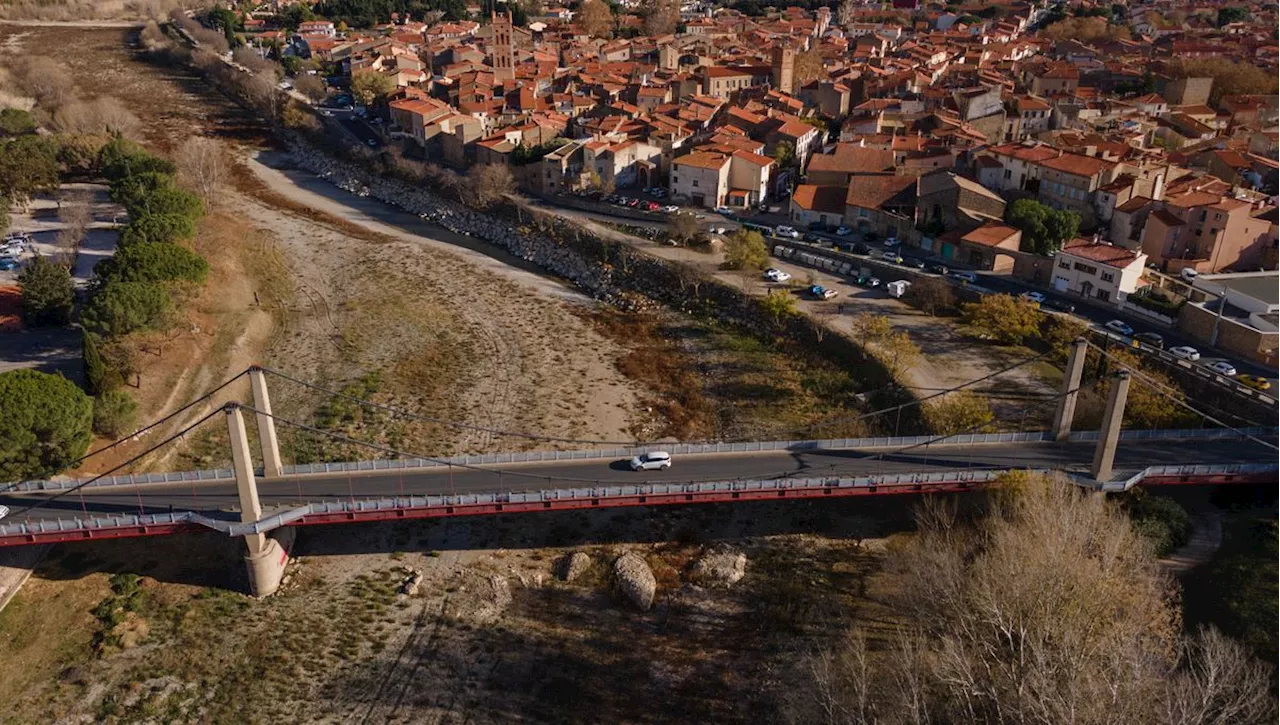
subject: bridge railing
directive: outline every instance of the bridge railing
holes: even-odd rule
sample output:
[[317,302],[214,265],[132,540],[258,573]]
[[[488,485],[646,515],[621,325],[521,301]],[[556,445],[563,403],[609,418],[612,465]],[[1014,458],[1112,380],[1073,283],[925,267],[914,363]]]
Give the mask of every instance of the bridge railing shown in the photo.
[[[1011,469],[977,469],[952,471],[892,473],[854,477],[635,484],[518,492],[502,492],[356,499],[310,503],[248,524],[225,522],[191,511],[155,514],[125,514],[33,520],[0,525],[0,544],[26,543],[62,533],[80,535],[62,539],[94,538],[93,533],[130,530],[134,536],[146,533],[145,529],[195,523],[233,536],[266,532],[313,516],[380,511],[397,511],[508,504],[546,504],[553,509],[556,502],[613,500],[626,501],[615,505],[642,504],[642,498],[689,494],[706,500],[710,495],[757,492],[799,492],[810,490],[891,488],[896,486],[925,487],[942,484],[986,484],[1007,473]],[[1129,478],[1101,484],[1076,479],[1079,484],[1106,491],[1124,491],[1148,477],[1183,477],[1277,474],[1276,463],[1162,465],[1147,467]],[[1042,473],[1050,469],[1017,469]]]
[[[283,475],[290,476],[438,468],[453,465],[479,466],[564,461],[625,459],[654,450],[664,450],[676,455],[705,455],[760,452],[899,448],[922,446],[917,452],[929,450],[923,446],[938,436],[909,436],[748,442],[742,443],[668,444],[566,451],[533,451],[460,456],[436,460],[412,459],[381,459],[365,461],[288,465],[282,468]],[[139,474],[105,477],[94,482],[91,486],[109,486],[178,483],[235,479],[230,469],[207,470],[166,473]],[[1183,440],[1226,440],[1239,438],[1240,434],[1232,429],[1123,430],[1120,435],[1122,441]],[[953,435],[933,445],[948,446],[1045,442],[1051,440],[1051,434],[1043,431]],[[30,481],[16,484],[15,491],[57,491],[74,487],[89,479],[69,479],[54,481]],[[1261,437],[1278,435],[1280,427],[1241,428],[1241,433]],[[1071,434],[1069,442],[1095,442],[1098,438],[1098,431],[1078,431]]]

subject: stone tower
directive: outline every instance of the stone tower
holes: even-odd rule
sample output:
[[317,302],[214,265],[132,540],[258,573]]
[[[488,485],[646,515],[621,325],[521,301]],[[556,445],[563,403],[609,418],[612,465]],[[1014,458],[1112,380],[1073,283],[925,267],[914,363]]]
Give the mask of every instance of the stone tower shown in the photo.
[[772,84],[775,89],[789,94],[794,93],[794,77],[795,51],[789,47],[780,45],[773,48],[772,55]]
[[510,12],[499,15],[494,12],[491,16],[491,34],[490,53],[496,82],[515,80],[514,66],[514,54],[512,40],[512,24]]

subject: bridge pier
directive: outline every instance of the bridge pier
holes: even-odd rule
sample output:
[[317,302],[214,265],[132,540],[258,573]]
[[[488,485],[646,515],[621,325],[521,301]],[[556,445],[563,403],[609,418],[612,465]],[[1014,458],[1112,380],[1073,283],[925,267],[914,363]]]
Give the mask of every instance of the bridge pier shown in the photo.
[[1111,477],[1120,434],[1130,381],[1130,373],[1126,370],[1119,370],[1114,375],[1091,468],[1091,473],[1095,481],[1104,482]]
[[1088,340],[1082,336],[1073,341],[1063,380],[1063,384],[1061,392],[1063,396],[1059,401],[1053,421],[1054,440],[1061,442],[1069,439],[1078,397],[1078,391],[1087,354]]
[[280,452],[272,415],[272,410],[264,372],[260,367],[253,366],[249,370],[254,406],[256,410],[256,420],[265,478],[280,477],[282,470]]
[[[245,558],[249,579],[251,593],[257,597],[266,597],[278,590],[288,559],[288,549],[292,542],[294,532],[287,528],[278,539],[265,533],[255,533],[244,536],[248,551]],[[226,410],[233,466],[241,512],[241,523],[252,523],[262,519],[262,511],[257,489],[251,452],[242,413],[238,405],[232,404]]]

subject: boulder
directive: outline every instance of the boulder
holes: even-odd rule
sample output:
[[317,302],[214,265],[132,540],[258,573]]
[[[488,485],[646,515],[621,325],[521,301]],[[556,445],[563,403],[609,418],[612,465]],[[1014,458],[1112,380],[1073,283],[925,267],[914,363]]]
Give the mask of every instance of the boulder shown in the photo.
[[642,557],[632,552],[627,552],[615,561],[614,570],[619,587],[627,598],[641,610],[646,611],[651,608],[656,591],[656,580],[650,567]]
[[694,562],[691,573],[692,579],[700,585],[710,587],[729,587],[742,579],[746,572],[747,556],[741,552],[725,547],[716,547],[707,551]]
[[587,554],[583,552],[574,552],[563,557],[558,561],[557,574],[563,581],[570,582],[575,580],[589,569],[592,563],[591,557]]

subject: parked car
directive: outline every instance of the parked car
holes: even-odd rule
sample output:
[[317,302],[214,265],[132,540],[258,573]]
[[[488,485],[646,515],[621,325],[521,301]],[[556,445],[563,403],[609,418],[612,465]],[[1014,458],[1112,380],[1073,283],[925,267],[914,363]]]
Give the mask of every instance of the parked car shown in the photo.
[[1227,361],[1220,360],[1212,363],[1207,366],[1208,369],[1223,376],[1232,377],[1237,376],[1237,370]]
[[0,257],[0,271],[10,271],[16,269],[19,264],[18,260],[14,257],[10,257]]
[[1247,386],[1259,390],[1268,390],[1272,387],[1270,381],[1265,377],[1253,375],[1246,375],[1238,377],[1238,381]]
[[629,463],[630,468],[634,471],[649,470],[666,470],[670,468],[672,464],[670,453],[660,451],[656,451],[639,455],[631,459]]
[[814,232],[809,232],[804,234],[803,239],[804,241],[814,243],[819,243],[825,241],[823,237],[818,234]]
[[842,237],[847,236],[853,231],[849,228],[844,226],[840,226],[835,231],[835,235]]
[[893,236],[889,236],[884,240],[883,245],[886,248],[893,248],[899,246],[901,242],[899,239]]
[[1109,330],[1128,337],[1134,334],[1133,328],[1126,323],[1120,320],[1112,320],[1105,323],[1104,327]]
[[866,280],[866,286],[870,288],[875,288],[881,286],[881,280],[878,278],[873,276]]
[[1195,348],[1188,346],[1177,346],[1169,349],[1168,352],[1175,357],[1193,362],[1200,360],[1200,353]]
[[1163,337],[1157,333],[1151,332],[1144,332],[1134,335],[1134,339],[1148,345],[1159,349],[1163,349],[1164,343]]
[[663,212],[669,214],[674,214],[679,212],[679,207],[672,205],[668,205],[661,208]]
[[791,279],[792,277],[788,272],[774,268],[770,268],[764,271],[763,276],[766,280],[777,283],[785,282]]
[[924,260],[919,258],[906,258],[903,262],[904,265],[918,270],[923,270],[926,268],[926,264]]
[[1198,275],[1197,271],[1191,268],[1183,268],[1180,273],[1182,279],[1187,282],[1191,282],[1195,280]]
[[850,251],[855,254],[862,255],[869,255],[872,250],[868,245],[860,242],[856,242],[850,246]]
[[797,239],[801,238],[801,234],[791,226],[781,225],[775,228],[774,232],[776,236]]
[[927,271],[944,276],[949,273],[949,269],[945,264],[938,262],[930,262],[927,266]]
[[1039,292],[1033,291],[1027,291],[1020,295],[1021,298],[1038,306],[1044,303],[1046,299],[1045,295]]
[[658,199],[663,199],[667,197],[669,193],[664,189],[659,187],[652,191],[651,195]]
[[901,264],[904,259],[895,252],[891,250],[883,251],[880,257],[882,260],[897,264]]
[[734,212],[734,210],[728,207],[724,206],[716,207],[714,211],[719,214],[726,215],[732,215]]
[[1065,301],[1053,298],[1048,298],[1042,303],[1042,307],[1052,310],[1068,313],[1073,313],[1075,309],[1074,305]]
[[837,296],[838,291],[826,288],[820,285],[813,285],[807,289],[807,293],[813,298],[823,300],[829,300]]
[[956,279],[968,283],[975,283],[977,280],[976,274],[969,271],[952,271],[951,276]]
[[631,199],[627,202],[627,206],[631,208],[636,208],[642,203],[641,200],[637,198],[638,199]]
[[0,519],[4,518],[10,513],[10,509],[6,506],[0,504]]

